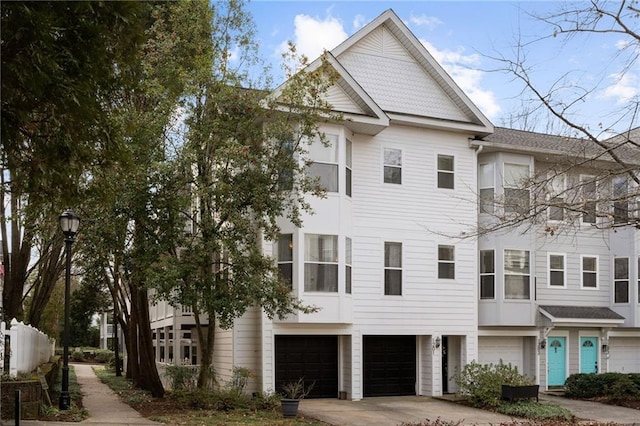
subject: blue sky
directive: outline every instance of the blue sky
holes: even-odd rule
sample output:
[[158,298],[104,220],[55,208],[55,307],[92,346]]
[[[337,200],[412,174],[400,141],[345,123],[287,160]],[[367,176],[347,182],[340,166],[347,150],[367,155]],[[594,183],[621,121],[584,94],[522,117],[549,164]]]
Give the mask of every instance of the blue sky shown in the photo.
[[[292,40],[300,51],[314,60],[324,48],[331,49],[387,9],[392,8],[471,99],[495,125],[509,126],[509,116],[522,108],[521,84],[514,81],[511,75],[494,71],[502,66],[487,56],[501,56],[513,57],[518,38],[526,42],[547,38],[527,45],[527,62],[531,65],[533,78],[539,88],[546,89],[563,75],[573,86],[592,87],[598,82],[598,88],[577,106],[575,119],[593,127],[602,122],[609,124],[617,108],[630,97],[639,96],[640,70],[633,68],[622,78],[617,77],[618,67],[613,58],[621,51],[622,37],[615,35],[576,37],[566,45],[552,36],[550,28],[531,18],[528,14],[555,11],[561,3],[555,1],[519,2],[499,1],[280,1],[255,0],[247,5],[257,25],[262,54],[276,64],[287,40]],[[554,130],[537,127],[540,132]],[[563,99],[570,99],[568,93]]]

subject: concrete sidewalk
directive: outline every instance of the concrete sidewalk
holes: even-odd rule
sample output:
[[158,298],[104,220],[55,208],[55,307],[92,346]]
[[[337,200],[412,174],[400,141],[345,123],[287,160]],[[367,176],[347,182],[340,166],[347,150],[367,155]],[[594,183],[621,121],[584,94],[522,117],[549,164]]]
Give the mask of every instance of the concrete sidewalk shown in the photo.
[[[162,423],[154,422],[143,417],[136,411],[128,405],[122,402],[118,396],[106,385],[99,380],[93,371],[93,366],[88,364],[73,364],[79,385],[83,393],[83,404],[89,413],[89,418],[79,423],[34,421],[20,420],[20,426],[72,426],[75,424],[88,424],[92,426],[111,426],[115,425],[130,426],[139,426],[161,425]],[[5,420],[2,426],[9,426],[14,425],[14,420]]]

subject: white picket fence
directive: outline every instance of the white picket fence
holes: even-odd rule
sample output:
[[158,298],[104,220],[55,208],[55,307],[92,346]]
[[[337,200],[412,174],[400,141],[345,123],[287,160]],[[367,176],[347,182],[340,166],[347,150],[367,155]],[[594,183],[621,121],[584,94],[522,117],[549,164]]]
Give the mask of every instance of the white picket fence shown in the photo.
[[49,338],[47,335],[35,328],[13,319],[11,323],[11,328],[7,330],[4,322],[0,322],[0,334],[4,341],[4,336],[10,336],[9,347],[4,347],[4,357],[9,357],[9,376],[15,378],[20,373],[31,373],[40,365],[49,361],[54,354],[55,346],[55,340]]

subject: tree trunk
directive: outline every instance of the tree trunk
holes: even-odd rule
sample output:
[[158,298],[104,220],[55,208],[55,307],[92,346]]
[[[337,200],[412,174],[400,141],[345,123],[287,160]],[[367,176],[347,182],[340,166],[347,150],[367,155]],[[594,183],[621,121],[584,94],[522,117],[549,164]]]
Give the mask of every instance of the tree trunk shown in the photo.
[[64,268],[63,253],[63,238],[54,238],[47,251],[41,256],[42,267],[32,290],[31,302],[27,316],[27,320],[30,325],[36,328],[40,328],[40,323],[42,318],[42,314],[50,299],[54,288]]
[[[209,318],[207,330],[207,336],[203,342],[201,338],[202,358],[200,364],[200,368],[197,387],[203,389],[207,388],[209,383],[215,378],[211,376],[212,371],[211,367],[213,362],[213,353],[215,342],[215,314],[209,314]],[[202,329],[201,331],[202,326],[197,320],[197,326],[201,330],[198,333],[200,338],[203,336]]]

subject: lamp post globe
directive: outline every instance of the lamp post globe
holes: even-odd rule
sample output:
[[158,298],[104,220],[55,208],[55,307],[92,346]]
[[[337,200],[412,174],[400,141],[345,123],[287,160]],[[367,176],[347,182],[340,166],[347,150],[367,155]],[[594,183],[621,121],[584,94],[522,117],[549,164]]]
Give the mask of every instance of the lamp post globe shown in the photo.
[[70,408],[69,379],[68,353],[69,349],[69,315],[70,293],[71,263],[71,246],[73,243],[79,227],[80,219],[71,209],[68,209],[59,216],[59,225],[65,237],[65,248],[66,262],[65,275],[64,314],[63,345],[63,357],[62,378],[61,391],[59,401],[59,410],[66,410]]

